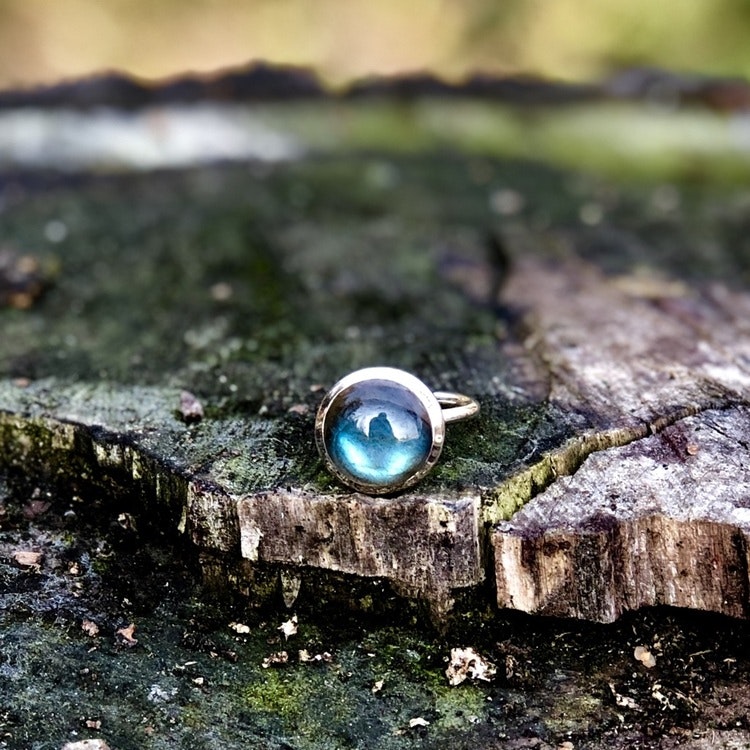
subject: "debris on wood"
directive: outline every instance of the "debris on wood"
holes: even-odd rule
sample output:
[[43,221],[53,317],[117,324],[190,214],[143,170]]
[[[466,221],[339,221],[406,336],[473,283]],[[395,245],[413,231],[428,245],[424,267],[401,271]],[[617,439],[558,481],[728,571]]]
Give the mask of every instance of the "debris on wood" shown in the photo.
[[99,627],[94,621],[87,619],[83,619],[81,624],[81,628],[83,632],[92,637],[94,637],[98,635],[100,631]]
[[102,739],[88,739],[70,742],[63,745],[62,750],[110,750],[109,745]]
[[124,530],[132,532],[137,532],[137,522],[134,516],[129,513],[123,512],[118,515],[117,520],[118,523]]
[[48,278],[38,258],[29,254],[19,254],[8,249],[0,249],[0,308],[9,307],[21,310],[29,309],[42,294],[48,285]]
[[655,683],[652,688],[651,695],[662,707],[662,708],[674,711],[676,708],[675,704],[669,699],[669,697],[662,692],[662,685],[658,683]]
[[610,690],[615,700],[616,705],[623,708],[640,711],[641,709],[640,705],[632,698],[619,693],[616,689],[614,683],[609,683]]
[[319,662],[330,663],[333,661],[333,657],[331,653],[327,652],[318,653],[314,655],[310,654],[309,650],[305,649],[298,650],[298,658],[301,663]]
[[634,648],[634,658],[642,663],[646,668],[651,669],[656,665],[656,659],[652,653],[648,648],[640,645]]
[[45,514],[50,509],[51,505],[50,501],[35,497],[25,504],[22,511],[25,519],[33,520]]
[[211,286],[209,291],[212,299],[218,302],[225,302],[231,299],[234,293],[233,287],[228,282],[217,282]]
[[486,681],[490,681],[496,673],[496,667],[472,648],[452,648],[449,663],[445,673],[451,686],[456,686],[461,684],[467,679]]
[[262,666],[265,670],[270,667],[288,663],[289,659],[288,652],[284,651],[279,651],[271,654],[262,660]]
[[286,641],[291,636],[296,634],[298,631],[298,620],[296,614],[292,618],[282,623],[278,628],[283,634]]
[[136,629],[136,624],[132,623],[127,626],[116,630],[116,635],[120,636],[121,642],[128,647],[134,647],[139,641],[133,636]]
[[308,405],[303,403],[298,403],[289,407],[287,411],[288,413],[303,416],[309,413],[310,409]]
[[229,628],[239,634],[246,634],[250,633],[250,627],[245,624],[237,622],[233,622],[229,624]]
[[181,390],[180,395],[179,414],[185,423],[196,423],[201,421],[204,417],[204,409],[202,404],[194,394],[186,390]]
[[18,550],[13,553],[13,560],[21,567],[34,568],[38,569],[43,559],[43,553],[37,551],[25,550]]

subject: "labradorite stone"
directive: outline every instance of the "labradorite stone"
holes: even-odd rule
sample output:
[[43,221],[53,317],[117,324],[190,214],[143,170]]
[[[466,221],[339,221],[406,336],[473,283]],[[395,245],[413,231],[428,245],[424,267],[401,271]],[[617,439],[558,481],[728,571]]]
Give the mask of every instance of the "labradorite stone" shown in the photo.
[[342,472],[357,481],[384,486],[402,481],[419,469],[430,454],[432,446],[432,429],[426,409],[419,399],[408,389],[398,384],[375,380],[354,385],[341,393],[331,405],[327,416],[324,438],[329,456]]

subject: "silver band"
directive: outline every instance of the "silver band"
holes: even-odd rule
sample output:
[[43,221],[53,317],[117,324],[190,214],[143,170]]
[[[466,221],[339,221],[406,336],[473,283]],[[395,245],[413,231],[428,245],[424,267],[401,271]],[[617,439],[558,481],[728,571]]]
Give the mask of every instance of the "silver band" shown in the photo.
[[479,413],[480,408],[477,401],[463,394],[439,391],[433,393],[442,408],[442,414],[445,423],[450,423],[474,417]]

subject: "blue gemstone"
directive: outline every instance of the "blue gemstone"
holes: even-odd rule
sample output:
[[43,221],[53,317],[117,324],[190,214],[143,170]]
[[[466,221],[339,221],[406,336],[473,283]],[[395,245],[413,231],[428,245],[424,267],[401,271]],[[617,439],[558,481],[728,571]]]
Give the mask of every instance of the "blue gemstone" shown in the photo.
[[427,411],[418,397],[404,386],[384,381],[370,380],[352,386],[339,394],[329,409],[324,435],[326,449],[333,463],[346,475],[358,482],[383,486],[403,482],[422,466],[430,454],[433,442],[432,430]]

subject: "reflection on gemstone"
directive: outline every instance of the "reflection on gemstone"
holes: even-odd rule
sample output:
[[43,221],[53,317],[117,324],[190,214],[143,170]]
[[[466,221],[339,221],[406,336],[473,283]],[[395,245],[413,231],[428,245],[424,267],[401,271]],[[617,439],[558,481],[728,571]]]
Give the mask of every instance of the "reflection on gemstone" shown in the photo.
[[427,411],[419,399],[408,389],[400,385],[383,381],[367,381],[353,386],[340,394],[329,409],[324,439],[329,456],[339,469],[354,480],[383,486],[402,481],[419,469],[427,459],[432,447],[432,431]]

